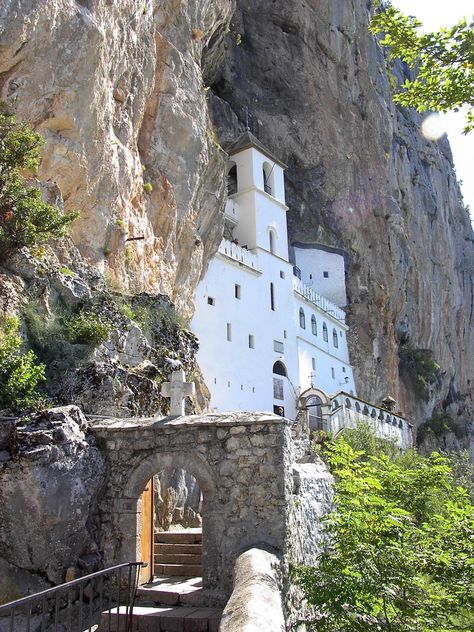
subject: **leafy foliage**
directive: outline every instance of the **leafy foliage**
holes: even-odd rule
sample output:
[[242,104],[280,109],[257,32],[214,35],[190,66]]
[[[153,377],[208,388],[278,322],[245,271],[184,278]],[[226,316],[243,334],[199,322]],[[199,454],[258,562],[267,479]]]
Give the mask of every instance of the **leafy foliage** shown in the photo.
[[453,485],[452,473],[446,458],[436,453],[424,458],[414,451],[391,458],[382,452],[369,456],[352,448],[343,437],[327,446],[326,457],[337,482],[334,511],[327,516],[326,527],[329,538],[327,549],[320,555],[318,567],[302,567],[294,571],[294,578],[302,587],[306,597],[318,614],[309,624],[309,629],[331,631],[361,631],[371,630],[438,632],[460,630],[468,632],[474,624],[474,508],[465,489]]
[[394,96],[394,101],[400,105],[413,107],[421,112],[429,109],[444,112],[467,105],[468,109],[465,132],[470,131],[474,126],[474,39],[473,22],[468,23],[465,19],[450,27],[443,28],[436,32],[419,33],[418,28],[421,24],[416,18],[405,15],[392,6],[386,4],[372,17],[370,29],[373,34],[383,33],[381,44],[388,47],[391,58],[399,58],[417,73],[413,80],[406,79],[399,93]]
[[19,320],[13,317],[5,319],[0,330],[0,408],[12,412],[18,412],[22,410],[40,406],[44,402],[43,397],[37,390],[38,384],[45,379],[44,365],[37,364],[35,355],[33,351],[21,352],[21,339],[19,335]]
[[418,349],[406,344],[399,347],[399,370],[401,377],[405,379],[406,383],[410,385],[416,394],[422,399],[427,400],[429,396],[429,389],[430,385],[435,384],[441,376],[441,368],[439,364],[434,361],[432,351],[428,349]]
[[0,103],[0,259],[5,260],[14,252],[24,246],[32,247],[46,241],[52,237],[57,237],[64,234],[68,225],[77,217],[77,213],[63,215],[59,209],[43,201],[40,192],[37,188],[27,186],[19,171],[24,170],[35,171],[39,163],[39,152],[44,141],[41,136],[35,133],[24,124],[19,124],[4,103]]
[[110,329],[111,325],[108,321],[92,312],[88,311],[83,311],[78,314],[73,316],[65,320],[66,333],[68,340],[74,344],[83,344],[96,346],[107,340],[110,333]]

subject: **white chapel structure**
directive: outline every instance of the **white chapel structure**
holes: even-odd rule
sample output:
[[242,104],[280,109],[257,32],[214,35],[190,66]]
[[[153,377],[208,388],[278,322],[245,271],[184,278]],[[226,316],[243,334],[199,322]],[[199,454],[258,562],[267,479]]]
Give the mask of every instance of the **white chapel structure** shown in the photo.
[[[276,412],[294,421],[303,407],[309,412],[310,426],[336,430],[353,417],[363,415],[383,424],[383,434],[397,435],[404,444],[403,435],[409,432],[407,421],[387,409],[373,406],[357,399],[353,372],[349,358],[344,308],[346,301],[344,251],[317,244],[294,243],[289,253],[284,182],[284,165],[247,130],[229,149],[228,198],[225,209],[224,238],[197,289],[191,330],[200,338],[198,361],[211,394],[210,409],[219,412],[242,410]],[[385,416],[390,413],[390,427],[385,428]]]

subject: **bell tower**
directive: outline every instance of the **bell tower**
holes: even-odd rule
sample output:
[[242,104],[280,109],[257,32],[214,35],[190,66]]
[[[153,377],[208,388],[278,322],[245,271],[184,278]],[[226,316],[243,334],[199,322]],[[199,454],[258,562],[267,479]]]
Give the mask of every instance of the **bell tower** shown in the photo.
[[285,203],[284,178],[285,165],[279,160],[250,132],[246,130],[228,150],[230,159],[228,169],[228,186],[229,200],[226,209],[226,219],[233,222],[232,236],[240,245],[252,250],[257,248],[266,250],[288,262],[288,250],[286,213],[288,209]]

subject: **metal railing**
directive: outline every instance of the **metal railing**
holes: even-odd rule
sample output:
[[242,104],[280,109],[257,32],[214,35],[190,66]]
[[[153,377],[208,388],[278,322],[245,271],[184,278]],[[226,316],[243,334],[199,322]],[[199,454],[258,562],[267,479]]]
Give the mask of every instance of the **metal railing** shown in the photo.
[[267,194],[272,195],[272,187],[269,185],[265,183],[264,186],[264,190]]
[[111,567],[29,596],[11,602],[0,606],[0,632],[92,632],[100,629],[101,632],[131,632],[132,628],[134,602],[139,578],[139,569],[147,565],[141,562],[130,562]]

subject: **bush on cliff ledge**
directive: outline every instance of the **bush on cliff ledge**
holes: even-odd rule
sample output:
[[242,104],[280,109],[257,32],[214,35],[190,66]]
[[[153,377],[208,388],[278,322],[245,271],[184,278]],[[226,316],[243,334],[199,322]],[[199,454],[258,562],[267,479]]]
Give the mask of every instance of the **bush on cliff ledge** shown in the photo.
[[43,397],[37,390],[38,384],[45,379],[45,366],[37,363],[37,359],[33,351],[21,352],[22,343],[19,334],[19,319],[12,317],[6,318],[0,328],[0,410],[16,413],[22,410],[40,407],[43,402]]
[[15,118],[4,103],[0,103],[0,261],[4,261],[23,246],[31,247],[47,241],[51,238],[62,236],[70,223],[77,217],[77,213],[63,214],[58,208],[43,201],[39,189],[27,185],[21,171],[35,171],[39,163],[39,151],[43,141],[42,137],[23,124],[18,124]]

